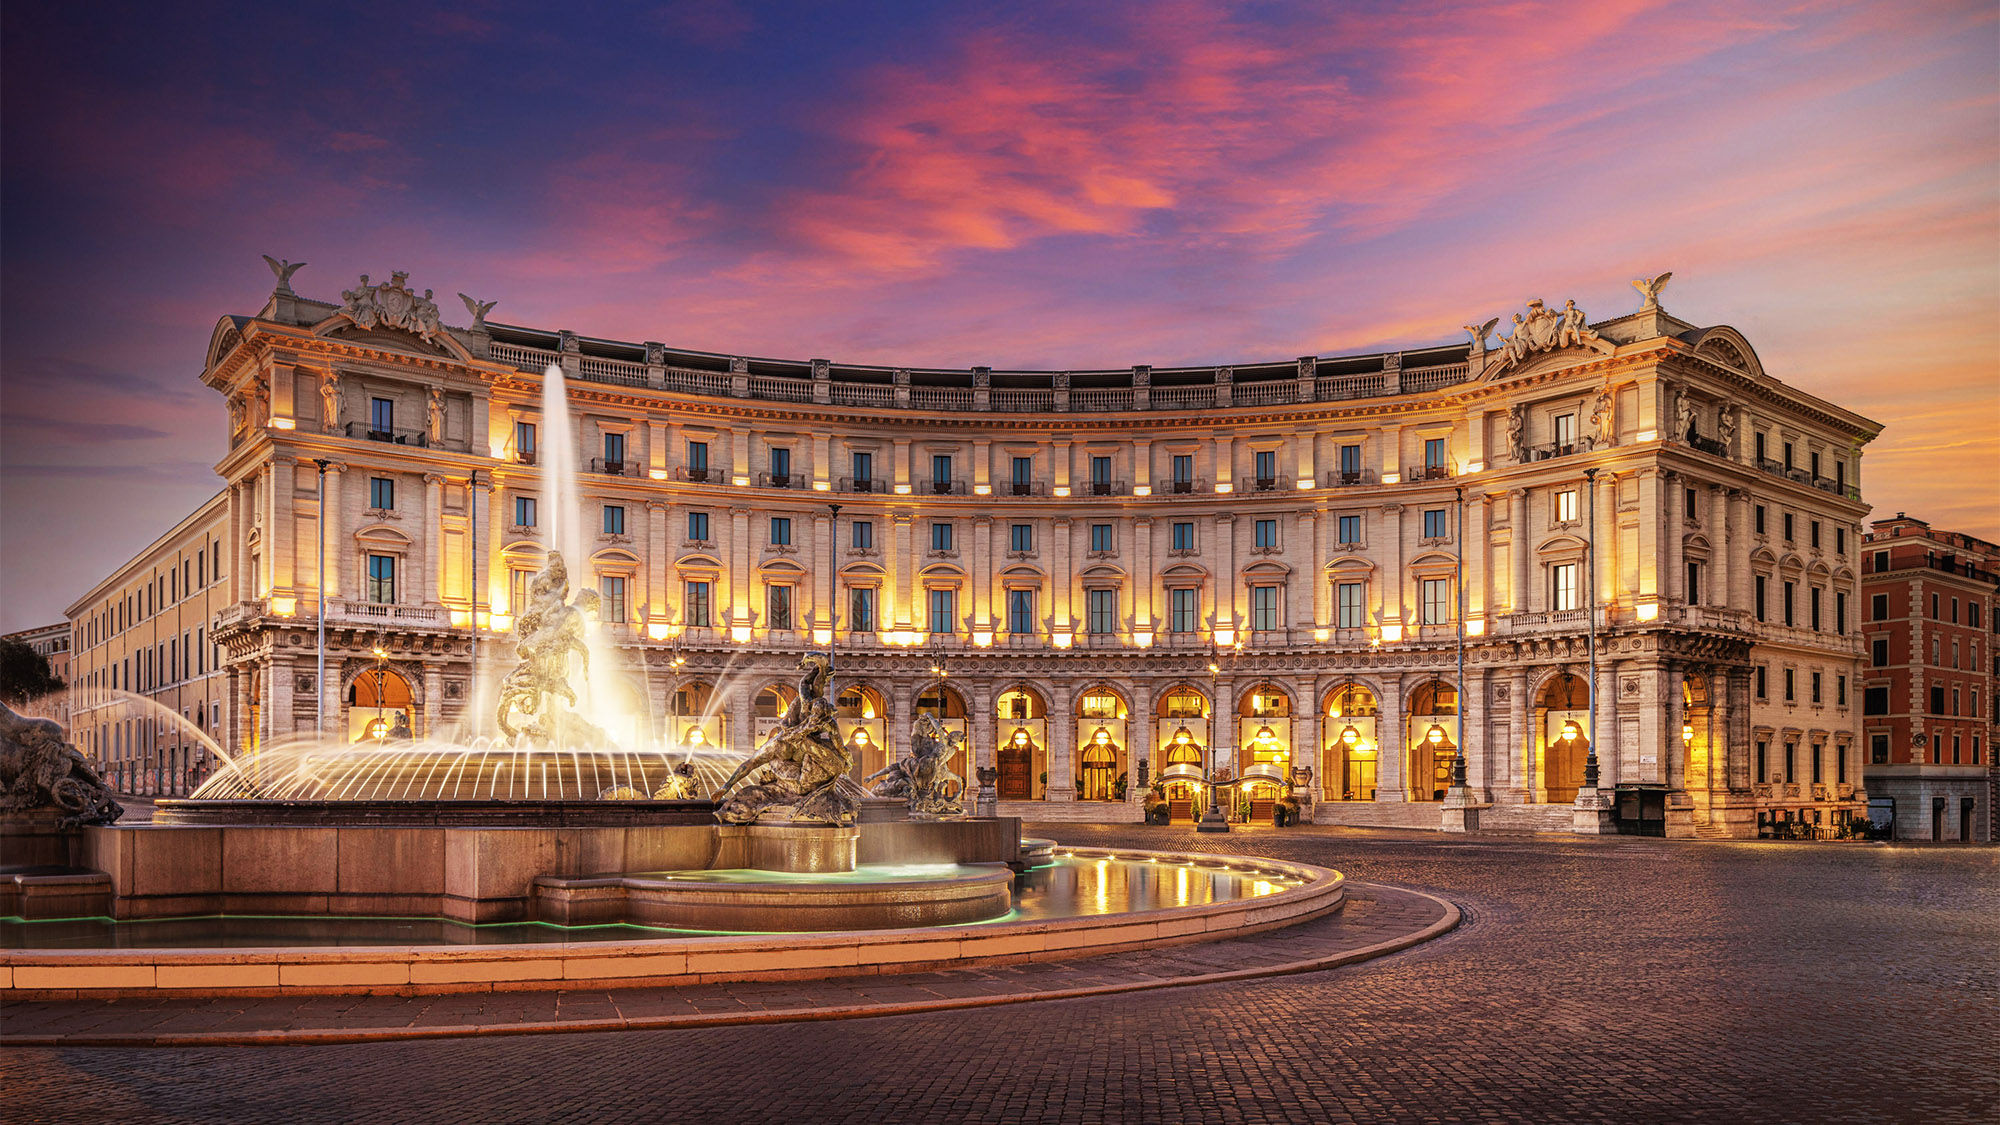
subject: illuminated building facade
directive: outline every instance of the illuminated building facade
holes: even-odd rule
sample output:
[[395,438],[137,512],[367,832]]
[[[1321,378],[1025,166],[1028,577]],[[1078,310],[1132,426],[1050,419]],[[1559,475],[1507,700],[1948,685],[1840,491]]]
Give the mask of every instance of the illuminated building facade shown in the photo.
[[[351,734],[382,647],[393,700],[419,735],[455,718],[477,693],[475,650],[498,659],[552,514],[541,470],[559,457],[581,480],[588,556],[569,571],[602,592],[606,629],[644,678],[626,688],[658,737],[748,748],[786,705],[799,651],[835,645],[843,725],[869,773],[922,708],[967,733],[971,766],[996,768],[1001,810],[1039,818],[1136,819],[1146,778],[1181,778],[1205,765],[1275,780],[1245,794],[1262,801],[1293,780],[1319,822],[1432,826],[1458,748],[1490,824],[1565,827],[1588,757],[1587,546],[1597,547],[1599,786],[1658,803],[1673,834],[1751,835],[1761,819],[1839,816],[1860,802],[1859,458],[1876,425],[1769,376],[1740,332],[1677,321],[1649,294],[1639,312],[1595,323],[1534,301],[1511,337],[1409,351],[1216,367],[1063,372],[947,371],[753,359],[491,323],[443,328],[398,277],[325,304],[281,288],[258,314],[218,324],[202,378],[230,404],[230,450],[221,463],[229,572],[243,583],[212,623],[231,681],[224,720],[234,744],[306,729]],[[326,462],[328,683],[313,679],[321,461]],[[542,413],[542,371],[552,363],[567,376],[575,447],[552,448]],[[1462,612],[1467,653],[1464,692],[1455,670]]]

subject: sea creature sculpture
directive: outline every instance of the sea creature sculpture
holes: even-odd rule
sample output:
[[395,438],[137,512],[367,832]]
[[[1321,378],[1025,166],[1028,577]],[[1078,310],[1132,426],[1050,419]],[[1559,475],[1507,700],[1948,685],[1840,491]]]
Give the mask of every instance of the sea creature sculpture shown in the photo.
[[927,712],[918,714],[912,730],[909,754],[868,778],[866,783],[874,797],[906,798],[910,819],[929,820],[963,815],[962,796],[965,780],[950,768],[950,760],[964,743],[962,732],[947,732],[935,716]]
[[62,726],[51,720],[22,716],[0,702],[0,811],[58,809],[61,826],[98,825],[114,823],[125,812],[108,786],[74,747],[64,739]]
[[798,696],[758,751],[742,763],[714,793],[717,819],[730,824],[754,824],[767,810],[789,805],[793,824],[850,825],[856,816],[858,787],[848,778],[853,759],[838,737],[835,707],[826,695],[831,676],[830,662],[825,655],[810,653],[802,657]]

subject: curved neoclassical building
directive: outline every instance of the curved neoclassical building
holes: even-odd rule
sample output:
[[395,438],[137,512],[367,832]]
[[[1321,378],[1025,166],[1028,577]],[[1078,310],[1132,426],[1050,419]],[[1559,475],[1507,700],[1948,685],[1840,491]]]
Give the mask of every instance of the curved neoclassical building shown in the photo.
[[[1599,786],[1675,834],[1752,834],[1761,818],[1821,820],[1860,806],[1858,594],[1860,452],[1878,425],[1771,376],[1741,332],[1680,322],[1649,297],[1638,311],[1589,324],[1575,308],[1530,304],[1512,337],[1395,353],[1262,361],[1228,367],[1042,372],[871,367],[710,354],[488,322],[449,328],[397,277],[324,304],[280,288],[258,314],[219,322],[201,377],[230,407],[215,582],[229,584],[228,608],[199,624],[226,674],[224,735],[235,746],[314,727],[357,737],[395,710],[418,732],[455,717],[475,695],[475,649],[498,656],[552,514],[541,471],[552,457],[570,461],[584,491],[585,580],[602,591],[605,624],[644,679],[630,688],[655,737],[750,748],[788,699],[799,652],[833,645],[846,734],[869,770],[923,708],[967,733],[971,766],[995,767],[1003,811],[1033,818],[1137,819],[1143,778],[1191,763],[1295,782],[1318,821],[1431,826],[1458,754],[1490,823],[1565,827],[1584,772],[1591,717],[1587,608],[1596,601]],[[77,674],[87,684],[119,675],[131,590],[108,582],[72,606]],[[313,682],[320,461],[326,461],[328,683]],[[567,375],[575,447],[555,448],[542,415],[543,370]],[[100,757],[165,751],[130,739],[91,744]]]

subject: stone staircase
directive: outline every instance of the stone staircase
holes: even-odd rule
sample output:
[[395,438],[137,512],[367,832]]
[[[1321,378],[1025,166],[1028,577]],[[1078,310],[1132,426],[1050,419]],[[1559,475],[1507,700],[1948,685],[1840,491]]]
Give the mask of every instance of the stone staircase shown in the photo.
[[1048,823],[1137,823],[1144,819],[1142,806],[1129,802],[1080,801],[1073,802],[999,801],[996,813],[1003,817],[1018,817],[1025,821]]
[[1483,808],[1480,813],[1479,830],[1483,832],[1494,831],[1517,832],[1551,832],[1570,833],[1574,831],[1573,808],[1569,803],[1557,804],[1497,804]]
[[1728,840],[1736,838],[1728,828],[1725,822],[1718,820],[1711,820],[1705,823],[1696,823],[1693,836],[1697,839],[1710,840]]

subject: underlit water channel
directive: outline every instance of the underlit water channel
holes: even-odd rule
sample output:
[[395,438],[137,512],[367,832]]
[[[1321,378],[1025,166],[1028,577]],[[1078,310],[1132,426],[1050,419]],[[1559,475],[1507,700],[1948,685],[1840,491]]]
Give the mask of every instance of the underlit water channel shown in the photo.
[[[493,945],[629,940],[708,933],[640,925],[564,926],[534,922],[477,925],[427,917],[367,917],[210,915],[118,922],[105,918],[27,921],[0,917],[0,949],[337,947],[354,946]],[[1186,861],[1060,856],[1052,862],[1016,875],[1013,886],[1014,907],[1008,914],[971,925],[1081,917],[1205,905],[1273,894],[1300,885],[1299,877],[1263,869]],[[971,870],[958,865],[864,865],[851,875],[791,875],[762,871],[671,872],[671,877],[708,882],[883,881],[950,877]]]

